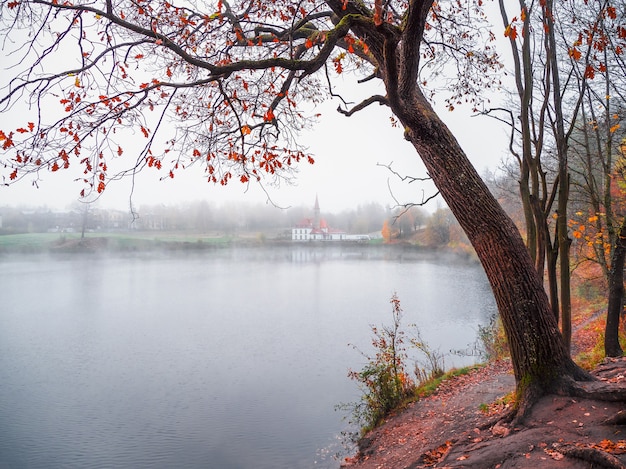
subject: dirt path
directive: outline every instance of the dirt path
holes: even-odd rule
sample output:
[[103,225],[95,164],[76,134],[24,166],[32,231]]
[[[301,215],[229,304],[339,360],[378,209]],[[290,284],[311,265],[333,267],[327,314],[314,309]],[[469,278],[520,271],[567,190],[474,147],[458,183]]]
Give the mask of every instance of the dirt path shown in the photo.
[[[345,461],[343,467],[366,469],[412,469],[432,467],[488,469],[525,468],[575,469],[608,467],[626,469],[626,425],[606,425],[606,420],[624,408],[624,403],[611,403],[557,396],[546,396],[537,403],[522,428],[509,429],[497,423],[506,410],[504,404],[489,407],[489,411],[485,412],[485,407],[514,390],[515,382],[508,363],[500,362],[458,377],[443,385],[435,395],[419,400],[372,432],[361,442],[359,456]],[[626,358],[610,363],[596,372],[599,378],[626,386]]]

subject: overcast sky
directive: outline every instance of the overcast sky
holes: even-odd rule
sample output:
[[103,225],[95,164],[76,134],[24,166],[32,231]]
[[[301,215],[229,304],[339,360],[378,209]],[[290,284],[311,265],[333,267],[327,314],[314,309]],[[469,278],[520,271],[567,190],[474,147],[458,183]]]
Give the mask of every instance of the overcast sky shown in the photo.
[[[393,206],[396,202],[393,196],[401,203],[421,201],[423,195],[427,197],[434,191],[431,185],[416,183],[409,184],[402,182],[382,165],[392,164],[397,171],[411,176],[424,177],[426,172],[413,147],[403,139],[403,130],[390,125],[388,109],[377,105],[349,118],[335,112],[337,103],[329,101],[321,105],[322,118],[313,131],[302,134],[302,142],[309,147],[315,158],[315,165],[301,164],[295,186],[266,187],[274,204],[281,206],[312,205],[317,194],[323,211],[337,211],[354,208],[360,204],[375,202]],[[187,201],[206,200],[218,203],[230,200],[241,200],[253,203],[267,201],[267,195],[255,185],[247,187],[234,180],[226,187],[207,183],[198,166],[177,173],[175,178],[159,181],[158,173],[151,171],[141,175],[134,186],[133,203],[137,206],[144,204],[174,204]],[[481,175],[488,169],[495,170],[506,155],[507,143],[507,129],[492,119],[485,117],[472,117],[469,107],[461,107],[452,112],[443,109],[440,113],[455,135]],[[61,171],[55,174],[43,172],[37,188],[31,185],[31,179],[27,178],[14,186],[0,188],[0,205],[46,205],[57,208],[64,208],[77,200],[81,185],[73,182],[69,175]],[[130,185],[128,180],[110,183],[97,205],[102,207],[126,209],[129,203]],[[436,203],[431,203],[428,208],[432,210],[436,208]]]
[[[415,183],[409,184],[399,181],[384,165],[391,165],[400,173],[416,177],[426,177],[426,172],[413,147],[403,139],[403,129],[391,127],[389,110],[376,104],[349,118],[335,112],[339,102],[328,100],[315,110],[323,115],[314,129],[301,135],[301,142],[309,148],[315,159],[315,164],[301,163],[295,186],[265,187],[272,201],[277,206],[312,205],[317,194],[323,212],[333,212],[355,208],[360,204],[375,202],[391,206],[401,203],[418,202],[434,192],[432,185]],[[140,174],[136,182],[132,198],[135,208],[147,204],[176,204],[188,201],[206,200],[217,203],[234,200],[255,203],[266,203],[269,196],[254,184],[247,187],[234,180],[226,187],[207,183],[200,167],[193,167],[177,173],[174,179],[159,180],[160,173],[152,171]],[[441,106],[446,96],[442,95],[436,109],[451,129],[481,175],[487,170],[496,170],[503,158],[507,157],[508,129],[493,119],[486,117],[472,117],[471,106],[459,106],[451,113]],[[29,177],[10,187],[0,186],[0,205],[48,206],[52,208],[65,208],[76,202],[83,185],[72,181],[72,176],[60,170],[56,173],[41,172],[38,188],[33,186]],[[131,194],[130,180],[110,183],[98,202],[99,207],[128,209]],[[4,129],[16,127],[16,115],[6,111],[0,117],[0,128]],[[349,98],[358,102],[369,95],[360,91]],[[434,210],[441,201],[428,204],[427,209]],[[360,85],[347,88],[360,89]]]

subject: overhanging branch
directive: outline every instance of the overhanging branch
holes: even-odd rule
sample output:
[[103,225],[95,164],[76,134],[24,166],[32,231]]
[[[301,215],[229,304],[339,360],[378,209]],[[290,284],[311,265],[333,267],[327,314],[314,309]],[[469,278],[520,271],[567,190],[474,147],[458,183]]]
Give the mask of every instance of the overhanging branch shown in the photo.
[[344,110],[340,105],[337,109],[338,112],[348,117],[364,109],[370,105],[375,103],[379,103],[381,105],[388,105],[388,101],[387,98],[381,95],[374,95],[358,104],[350,109]]
[[[422,188],[422,200],[419,202],[402,203],[397,200],[390,185],[389,180],[387,182],[390,195],[396,203],[396,207],[403,207],[405,211],[415,206],[424,206],[439,195],[439,191],[435,191],[435,193],[429,196],[425,196],[425,192]],[[387,164],[377,163],[377,166],[381,166],[386,168],[395,176],[403,182],[407,182],[409,184],[416,182],[423,182],[430,181],[431,177],[417,177],[405,175],[402,175],[392,168],[392,163]]]

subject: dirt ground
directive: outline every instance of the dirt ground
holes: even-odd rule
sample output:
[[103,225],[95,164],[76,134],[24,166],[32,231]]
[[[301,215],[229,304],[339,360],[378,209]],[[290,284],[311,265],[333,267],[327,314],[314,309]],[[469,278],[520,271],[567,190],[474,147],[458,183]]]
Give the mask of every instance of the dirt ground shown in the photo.
[[[622,402],[610,402],[549,395],[539,400],[522,426],[512,429],[498,422],[507,410],[507,403],[498,400],[513,391],[515,384],[509,362],[498,362],[463,375],[443,384],[436,394],[413,403],[399,414],[391,416],[384,424],[370,433],[361,441],[359,455],[344,461],[341,467],[358,469],[473,468],[478,469],[541,468],[560,469],[619,468],[626,469],[626,420],[623,415],[626,405]],[[593,372],[601,379],[626,387],[626,358],[607,361]],[[622,418],[618,423],[606,423],[608,419],[621,412]]]

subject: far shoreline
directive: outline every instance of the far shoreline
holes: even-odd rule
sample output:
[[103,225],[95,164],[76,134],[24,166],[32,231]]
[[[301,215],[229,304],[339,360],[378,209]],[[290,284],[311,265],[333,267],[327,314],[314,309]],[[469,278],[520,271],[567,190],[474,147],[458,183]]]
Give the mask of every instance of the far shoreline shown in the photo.
[[90,232],[81,237],[81,233],[24,233],[0,235],[0,256],[13,254],[132,253],[169,252],[209,253],[219,251],[237,250],[272,249],[283,251],[306,251],[333,252],[354,257],[359,255],[369,258],[380,257],[404,260],[447,257],[473,263],[478,261],[474,253],[448,246],[427,246],[406,242],[384,243],[382,239],[363,241],[350,240],[332,241],[294,241],[285,238],[271,237],[262,233],[241,233],[235,234],[219,233],[153,232]]

